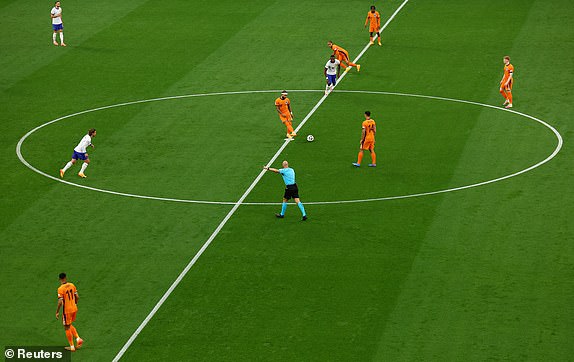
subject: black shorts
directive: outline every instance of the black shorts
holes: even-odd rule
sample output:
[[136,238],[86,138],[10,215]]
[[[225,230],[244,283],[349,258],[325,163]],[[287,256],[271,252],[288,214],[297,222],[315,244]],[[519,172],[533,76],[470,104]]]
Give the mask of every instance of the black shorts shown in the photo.
[[287,200],[289,200],[292,198],[299,198],[298,189],[297,184],[293,184],[291,185],[287,185],[285,189],[285,192],[283,198]]

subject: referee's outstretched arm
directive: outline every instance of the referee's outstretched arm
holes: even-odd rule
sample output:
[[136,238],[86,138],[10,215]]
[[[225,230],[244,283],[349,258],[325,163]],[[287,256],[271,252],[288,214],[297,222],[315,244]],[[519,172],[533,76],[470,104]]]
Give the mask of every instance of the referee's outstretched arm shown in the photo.
[[277,173],[279,173],[279,170],[275,168],[271,168],[267,166],[263,166],[263,169]]

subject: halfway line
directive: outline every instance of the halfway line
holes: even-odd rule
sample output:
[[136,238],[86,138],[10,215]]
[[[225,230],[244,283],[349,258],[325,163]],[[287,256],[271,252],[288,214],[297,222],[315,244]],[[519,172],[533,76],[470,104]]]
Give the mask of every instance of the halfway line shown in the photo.
[[[208,239],[171,285],[144,320],[120,350],[113,360],[115,362],[119,361],[141,332],[157,312],[204,252],[209,246],[236,211],[262,178],[266,171],[262,169],[259,174],[220,223]],[[305,117],[295,130],[296,134],[300,130],[326,99],[330,92],[323,96]],[[279,156],[289,143],[291,141],[286,139],[282,145],[265,166],[270,166]],[[379,36],[388,25],[409,0],[405,0],[398,9],[394,12],[381,29],[377,35]],[[357,62],[371,45],[367,44],[353,62]],[[337,86],[341,83],[347,73],[346,71],[340,78],[336,85]]]

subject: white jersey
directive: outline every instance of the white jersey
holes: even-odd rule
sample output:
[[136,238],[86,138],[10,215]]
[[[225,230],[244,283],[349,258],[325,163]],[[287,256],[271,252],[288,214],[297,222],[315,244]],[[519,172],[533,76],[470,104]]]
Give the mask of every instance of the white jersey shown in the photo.
[[87,151],[87,147],[91,145],[91,138],[89,135],[85,135],[79,143],[74,149],[75,152],[82,153],[86,153]]
[[340,64],[340,61],[336,59],[334,63],[329,60],[326,64],[325,67],[327,76],[328,75],[336,75],[337,73],[337,68]]
[[[62,11],[62,10],[61,6],[60,8],[53,7],[51,11],[51,15],[53,16],[58,15],[61,15]],[[57,25],[62,24],[62,21],[61,16],[57,17],[52,18],[52,24]]]

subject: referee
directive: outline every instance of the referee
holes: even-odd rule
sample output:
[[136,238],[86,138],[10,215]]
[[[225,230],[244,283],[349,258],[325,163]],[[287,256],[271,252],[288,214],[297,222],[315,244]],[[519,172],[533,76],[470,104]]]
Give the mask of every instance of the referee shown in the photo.
[[306,212],[302,202],[300,200],[298,192],[298,188],[295,179],[295,171],[291,168],[290,168],[288,163],[286,160],[282,162],[282,169],[277,169],[266,166],[262,167],[266,170],[281,174],[286,185],[285,192],[283,198],[281,213],[276,215],[277,218],[284,218],[285,212],[287,207],[287,203],[292,197],[298,206],[301,211],[303,221],[307,220]]

